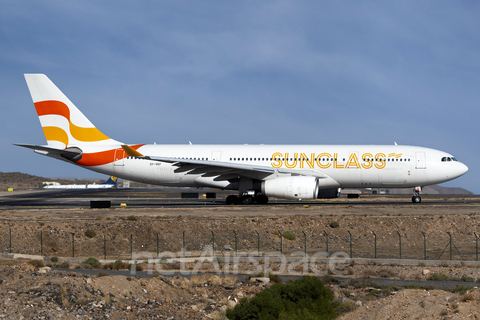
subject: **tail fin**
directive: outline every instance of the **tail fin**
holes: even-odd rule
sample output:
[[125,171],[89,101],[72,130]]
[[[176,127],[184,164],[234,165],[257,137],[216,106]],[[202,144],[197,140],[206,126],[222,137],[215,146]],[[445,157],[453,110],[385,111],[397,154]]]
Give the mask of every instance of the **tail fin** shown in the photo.
[[119,142],[109,138],[98,130],[83,114],[55,85],[45,74],[25,74],[25,78],[44,132],[49,147],[60,149],[64,149],[68,147],[97,146],[118,144]]
[[105,182],[100,184],[105,185],[116,185],[117,183],[117,179],[119,178],[112,176]]

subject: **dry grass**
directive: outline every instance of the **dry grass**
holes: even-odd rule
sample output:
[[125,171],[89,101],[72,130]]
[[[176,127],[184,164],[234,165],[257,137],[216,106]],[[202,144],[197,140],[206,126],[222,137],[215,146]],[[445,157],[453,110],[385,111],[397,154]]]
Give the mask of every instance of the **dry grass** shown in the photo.
[[372,269],[366,269],[363,273],[364,276],[375,276],[378,274]]
[[475,300],[475,298],[473,294],[471,293],[465,293],[461,298],[462,301],[465,302],[471,301]]
[[382,269],[378,272],[378,276],[383,278],[387,278],[394,277],[395,275],[395,274],[392,270],[388,269]]
[[45,267],[45,263],[44,265],[43,261],[39,260],[31,260],[28,262],[36,268],[38,268]]

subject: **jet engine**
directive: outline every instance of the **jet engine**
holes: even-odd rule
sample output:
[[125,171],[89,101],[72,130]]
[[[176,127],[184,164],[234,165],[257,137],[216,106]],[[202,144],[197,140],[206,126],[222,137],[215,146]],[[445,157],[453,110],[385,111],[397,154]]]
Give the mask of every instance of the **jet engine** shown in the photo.
[[261,188],[263,194],[269,197],[275,197],[287,199],[303,199],[308,200],[315,199],[318,194],[318,178],[309,176],[289,176],[291,177],[286,177],[263,181]]

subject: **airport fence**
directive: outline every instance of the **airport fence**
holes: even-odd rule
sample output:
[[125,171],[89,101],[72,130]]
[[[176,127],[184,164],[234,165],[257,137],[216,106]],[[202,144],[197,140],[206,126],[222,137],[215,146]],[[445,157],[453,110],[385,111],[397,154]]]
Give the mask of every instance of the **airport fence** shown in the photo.
[[248,254],[270,252],[277,252],[284,254],[299,252],[309,255],[320,252],[330,255],[336,252],[345,252],[352,258],[393,259],[442,260],[479,261],[478,233],[464,234],[453,234],[449,232],[427,234],[421,230],[407,233],[399,231],[371,230],[358,235],[346,230],[338,230],[334,228],[322,230],[276,230],[267,233],[254,230],[185,230],[161,230],[156,232],[154,227],[147,232],[133,231],[127,234],[113,234],[107,230],[103,233],[97,230],[95,235],[86,236],[86,230],[73,230],[69,232],[60,229],[28,231],[17,228],[0,228],[0,248],[3,253],[15,253],[35,255],[65,257],[94,257],[98,259],[131,259],[137,252],[148,252],[151,257],[188,256],[192,257],[199,256],[207,246],[211,247],[215,256],[234,256],[242,252]]

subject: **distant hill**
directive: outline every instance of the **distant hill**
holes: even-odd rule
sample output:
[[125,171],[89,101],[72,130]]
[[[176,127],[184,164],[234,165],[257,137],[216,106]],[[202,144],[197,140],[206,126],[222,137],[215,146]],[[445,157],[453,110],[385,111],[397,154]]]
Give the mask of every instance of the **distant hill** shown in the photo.
[[15,190],[23,190],[38,189],[42,188],[43,182],[54,181],[58,182],[61,184],[69,184],[76,183],[74,184],[98,183],[102,183],[107,179],[76,179],[54,178],[46,178],[18,172],[0,172],[0,191],[7,191],[9,187]]

